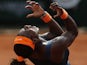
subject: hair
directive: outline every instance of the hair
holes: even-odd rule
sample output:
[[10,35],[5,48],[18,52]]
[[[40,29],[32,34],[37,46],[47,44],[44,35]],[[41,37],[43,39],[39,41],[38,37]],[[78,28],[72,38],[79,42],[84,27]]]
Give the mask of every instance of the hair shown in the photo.
[[20,44],[16,44],[15,46],[14,44],[14,49],[15,53],[19,56],[21,56],[25,58],[27,58],[32,54],[33,50],[31,47],[24,45]]

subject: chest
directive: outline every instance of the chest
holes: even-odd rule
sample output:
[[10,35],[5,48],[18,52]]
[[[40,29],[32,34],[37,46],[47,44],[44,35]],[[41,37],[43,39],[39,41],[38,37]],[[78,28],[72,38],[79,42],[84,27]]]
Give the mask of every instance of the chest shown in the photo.
[[61,60],[64,54],[64,51],[60,49],[56,48],[55,50],[53,46],[52,48],[52,44],[48,44],[50,45],[42,45],[37,48],[37,50],[35,50],[31,56],[32,58],[42,60],[55,60],[53,61],[57,60]]

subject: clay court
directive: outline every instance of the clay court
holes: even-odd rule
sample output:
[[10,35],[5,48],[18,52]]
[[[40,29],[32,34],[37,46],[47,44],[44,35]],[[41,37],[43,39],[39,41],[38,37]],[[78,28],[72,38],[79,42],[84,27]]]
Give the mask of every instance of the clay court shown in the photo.
[[[87,65],[87,32],[80,32],[78,36],[71,46],[69,47],[70,51],[70,54],[69,58],[71,65]],[[6,30],[1,30],[0,33],[0,65],[10,65],[8,64],[12,61],[10,60],[16,56],[14,52],[13,51],[13,40],[15,37],[18,30],[14,29],[16,30],[10,30],[4,29]],[[34,65],[29,61],[26,62],[30,65]]]

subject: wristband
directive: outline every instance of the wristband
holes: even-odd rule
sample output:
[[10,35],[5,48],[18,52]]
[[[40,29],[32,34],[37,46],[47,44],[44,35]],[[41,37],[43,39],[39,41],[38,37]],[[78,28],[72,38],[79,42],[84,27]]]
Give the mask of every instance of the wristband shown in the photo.
[[68,18],[68,13],[63,9],[62,8],[63,12],[63,14],[59,17],[63,20],[64,20]]
[[46,23],[50,22],[52,19],[51,15],[47,12],[45,10],[45,12],[40,18]]

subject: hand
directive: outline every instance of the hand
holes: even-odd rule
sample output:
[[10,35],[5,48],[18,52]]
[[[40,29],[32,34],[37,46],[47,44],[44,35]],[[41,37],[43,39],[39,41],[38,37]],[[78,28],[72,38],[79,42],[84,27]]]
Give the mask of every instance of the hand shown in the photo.
[[44,15],[44,9],[39,5],[40,4],[34,1],[27,1],[28,5],[24,7],[33,11],[33,13],[29,14],[26,16],[27,18],[34,17],[40,17],[43,13]]
[[63,12],[62,10],[63,8],[59,6],[57,2],[52,2],[54,3],[51,3],[49,8],[57,13],[55,14],[57,15],[52,16],[55,18],[61,16]]

